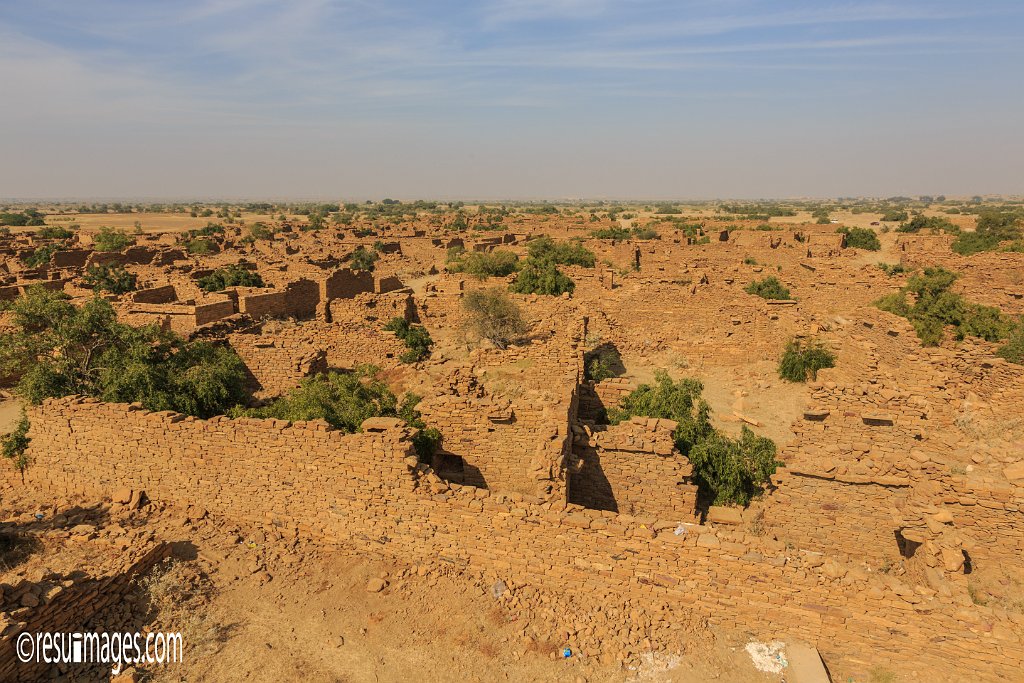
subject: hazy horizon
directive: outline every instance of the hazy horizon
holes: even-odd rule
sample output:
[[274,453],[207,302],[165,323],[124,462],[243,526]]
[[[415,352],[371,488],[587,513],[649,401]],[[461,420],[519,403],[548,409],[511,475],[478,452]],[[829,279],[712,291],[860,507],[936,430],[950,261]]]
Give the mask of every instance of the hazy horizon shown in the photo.
[[1023,90],[1016,85],[1024,58],[1024,5],[1010,0],[909,2],[781,1],[768,8],[752,0],[687,1],[521,0],[428,3],[303,0],[280,4],[263,0],[197,0],[169,5],[107,0],[80,4],[45,1],[0,6],[0,84],[8,102],[0,111],[0,198],[67,200],[313,199],[372,198],[515,201],[632,201],[848,197],[1020,195],[1024,189]]

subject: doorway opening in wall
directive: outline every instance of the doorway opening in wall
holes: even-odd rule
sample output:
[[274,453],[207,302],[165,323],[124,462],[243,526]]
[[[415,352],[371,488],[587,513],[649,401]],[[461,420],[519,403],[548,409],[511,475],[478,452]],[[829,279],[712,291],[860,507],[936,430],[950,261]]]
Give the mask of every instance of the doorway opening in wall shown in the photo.
[[434,471],[441,478],[446,481],[459,484],[465,483],[465,463],[462,457],[454,454],[443,452],[439,452],[435,457]]

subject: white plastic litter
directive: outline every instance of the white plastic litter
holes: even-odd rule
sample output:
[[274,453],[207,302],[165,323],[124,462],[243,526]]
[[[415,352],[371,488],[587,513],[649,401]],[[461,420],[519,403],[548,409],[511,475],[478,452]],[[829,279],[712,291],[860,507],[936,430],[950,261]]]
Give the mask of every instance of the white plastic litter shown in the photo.
[[781,673],[788,665],[784,652],[785,644],[780,641],[773,641],[766,643],[752,641],[746,645],[745,649],[751,657],[754,667],[760,671],[770,673]]

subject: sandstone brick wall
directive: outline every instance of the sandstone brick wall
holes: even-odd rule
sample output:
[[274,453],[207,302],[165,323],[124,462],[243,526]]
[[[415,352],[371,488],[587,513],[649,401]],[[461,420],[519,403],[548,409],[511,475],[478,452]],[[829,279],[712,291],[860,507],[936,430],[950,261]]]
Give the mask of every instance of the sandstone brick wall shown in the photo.
[[171,303],[177,300],[177,296],[175,288],[171,285],[165,285],[139,290],[131,294],[131,300],[136,303],[143,303],[158,304]]
[[321,300],[326,301],[339,298],[351,298],[361,293],[374,292],[374,278],[371,272],[357,272],[347,268],[343,268],[336,271],[322,280],[319,285],[320,289],[319,294]]
[[995,609],[961,603],[933,592],[923,593],[887,575],[877,575],[762,537],[704,527],[569,506],[552,501],[542,505],[472,487],[448,486],[416,464],[402,429],[344,436],[315,423],[290,425],[276,420],[201,420],[76,399],[48,401],[32,412],[29,484],[54,491],[102,493],[121,486],[144,489],[152,499],[201,505],[226,516],[274,524],[285,533],[309,535],[395,555],[411,562],[443,560],[521,582],[540,582],[552,590],[596,592],[605,590],[644,600],[667,599],[705,615],[711,623],[764,636],[800,637],[813,643],[828,657],[889,656],[960,677],[1013,679],[1024,665],[1023,628]]
[[297,387],[301,379],[316,374],[326,372],[328,368],[326,352],[300,340],[279,339],[272,335],[268,337],[256,334],[240,333],[229,335],[229,342],[246,366],[253,382],[252,390],[260,397],[280,396]]
[[578,466],[570,472],[569,501],[589,508],[638,515],[652,515],[661,519],[693,522],[696,514],[697,488],[691,481],[693,468],[687,459],[676,451],[672,435],[677,423],[667,420],[633,418],[633,420],[592,432],[586,443],[576,446],[575,451],[580,461]]

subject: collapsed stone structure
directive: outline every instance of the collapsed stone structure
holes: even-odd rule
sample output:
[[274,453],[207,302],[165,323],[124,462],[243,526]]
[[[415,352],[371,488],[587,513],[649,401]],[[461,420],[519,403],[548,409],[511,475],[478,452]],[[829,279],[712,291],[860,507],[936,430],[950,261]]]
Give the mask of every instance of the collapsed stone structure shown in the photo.
[[[486,284],[435,269],[448,247],[522,249],[522,236],[438,238],[433,230],[415,231],[383,251],[375,274],[353,272],[338,257],[361,243],[349,236],[315,242],[296,232],[252,245],[246,253],[270,287],[205,294],[196,287],[195,274],[232,261],[228,248],[198,265],[169,244],[127,250],[117,257],[146,277],[146,287],[114,302],[124,321],[159,323],[184,334],[212,336],[239,351],[259,397],[281,396],[311,374],[372,362],[422,396],[422,418],[445,436],[433,460],[420,463],[402,421],[375,418],[356,434],[340,434],[325,423],[190,417],[70,396],[30,409],[30,458],[24,484],[57,493],[107,496],[124,487],[173,504],[201,504],[215,514],[266,526],[284,535],[333,542],[416,561],[440,560],[519,583],[534,583],[572,594],[597,590],[686,606],[718,626],[807,639],[838,666],[870,654],[908,661],[937,676],[987,675],[1012,681],[1023,665],[1024,618],[1015,610],[973,602],[969,589],[974,571],[994,566],[1023,571],[1024,435],[1007,420],[1007,407],[1024,403],[1024,370],[995,357],[986,342],[923,350],[906,321],[868,306],[900,283],[873,266],[860,266],[839,237],[805,225],[797,232],[728,231],[727,238],[702,246],[666,232],[660,242],[589,241],[599,258],[631,269],[565,267],[578,286],[572,297],[518,297],[532,326],[527,342],[507,349],[462,348],[463,294]],[[585,351],[608,341],[633,365],[697,374],[719,368],[748,373],[769,390],[769,380],[744,368],[776,354],[792,336],[822,338],[838,350],[837,368],[821,372],[802,394],[769,491],[745,512],[699,511],[691,463],[674,449],[671,421],[638,418],[611,426],[601,417],[641,382],[636,376],[595,382],[585,379]],[[944,264],[965,274],[958,286],[969,297],[1011,313],[1024,311],[1012,274],[1013,257],[986,255],[962,262],[949,254],[942,236],[890,237],[905,264]],[[55,253],[48,267],[7,277],[0,298],[15,296],[34,281],[84,297],[74,278],[98,255],[87,248]],[[397,360],[404,347],[383,325],[397,316],[458,339],[411,370]],[[796,293],[793,301],[771,302],[744,293],[746,283],[774,273]],[[531,227],[569,237],[576,225],[545,223]],[[985,287],[979,275],[990,270],[1004,274],[999,287]],[[750,252],[767,263],[743,263]]]

